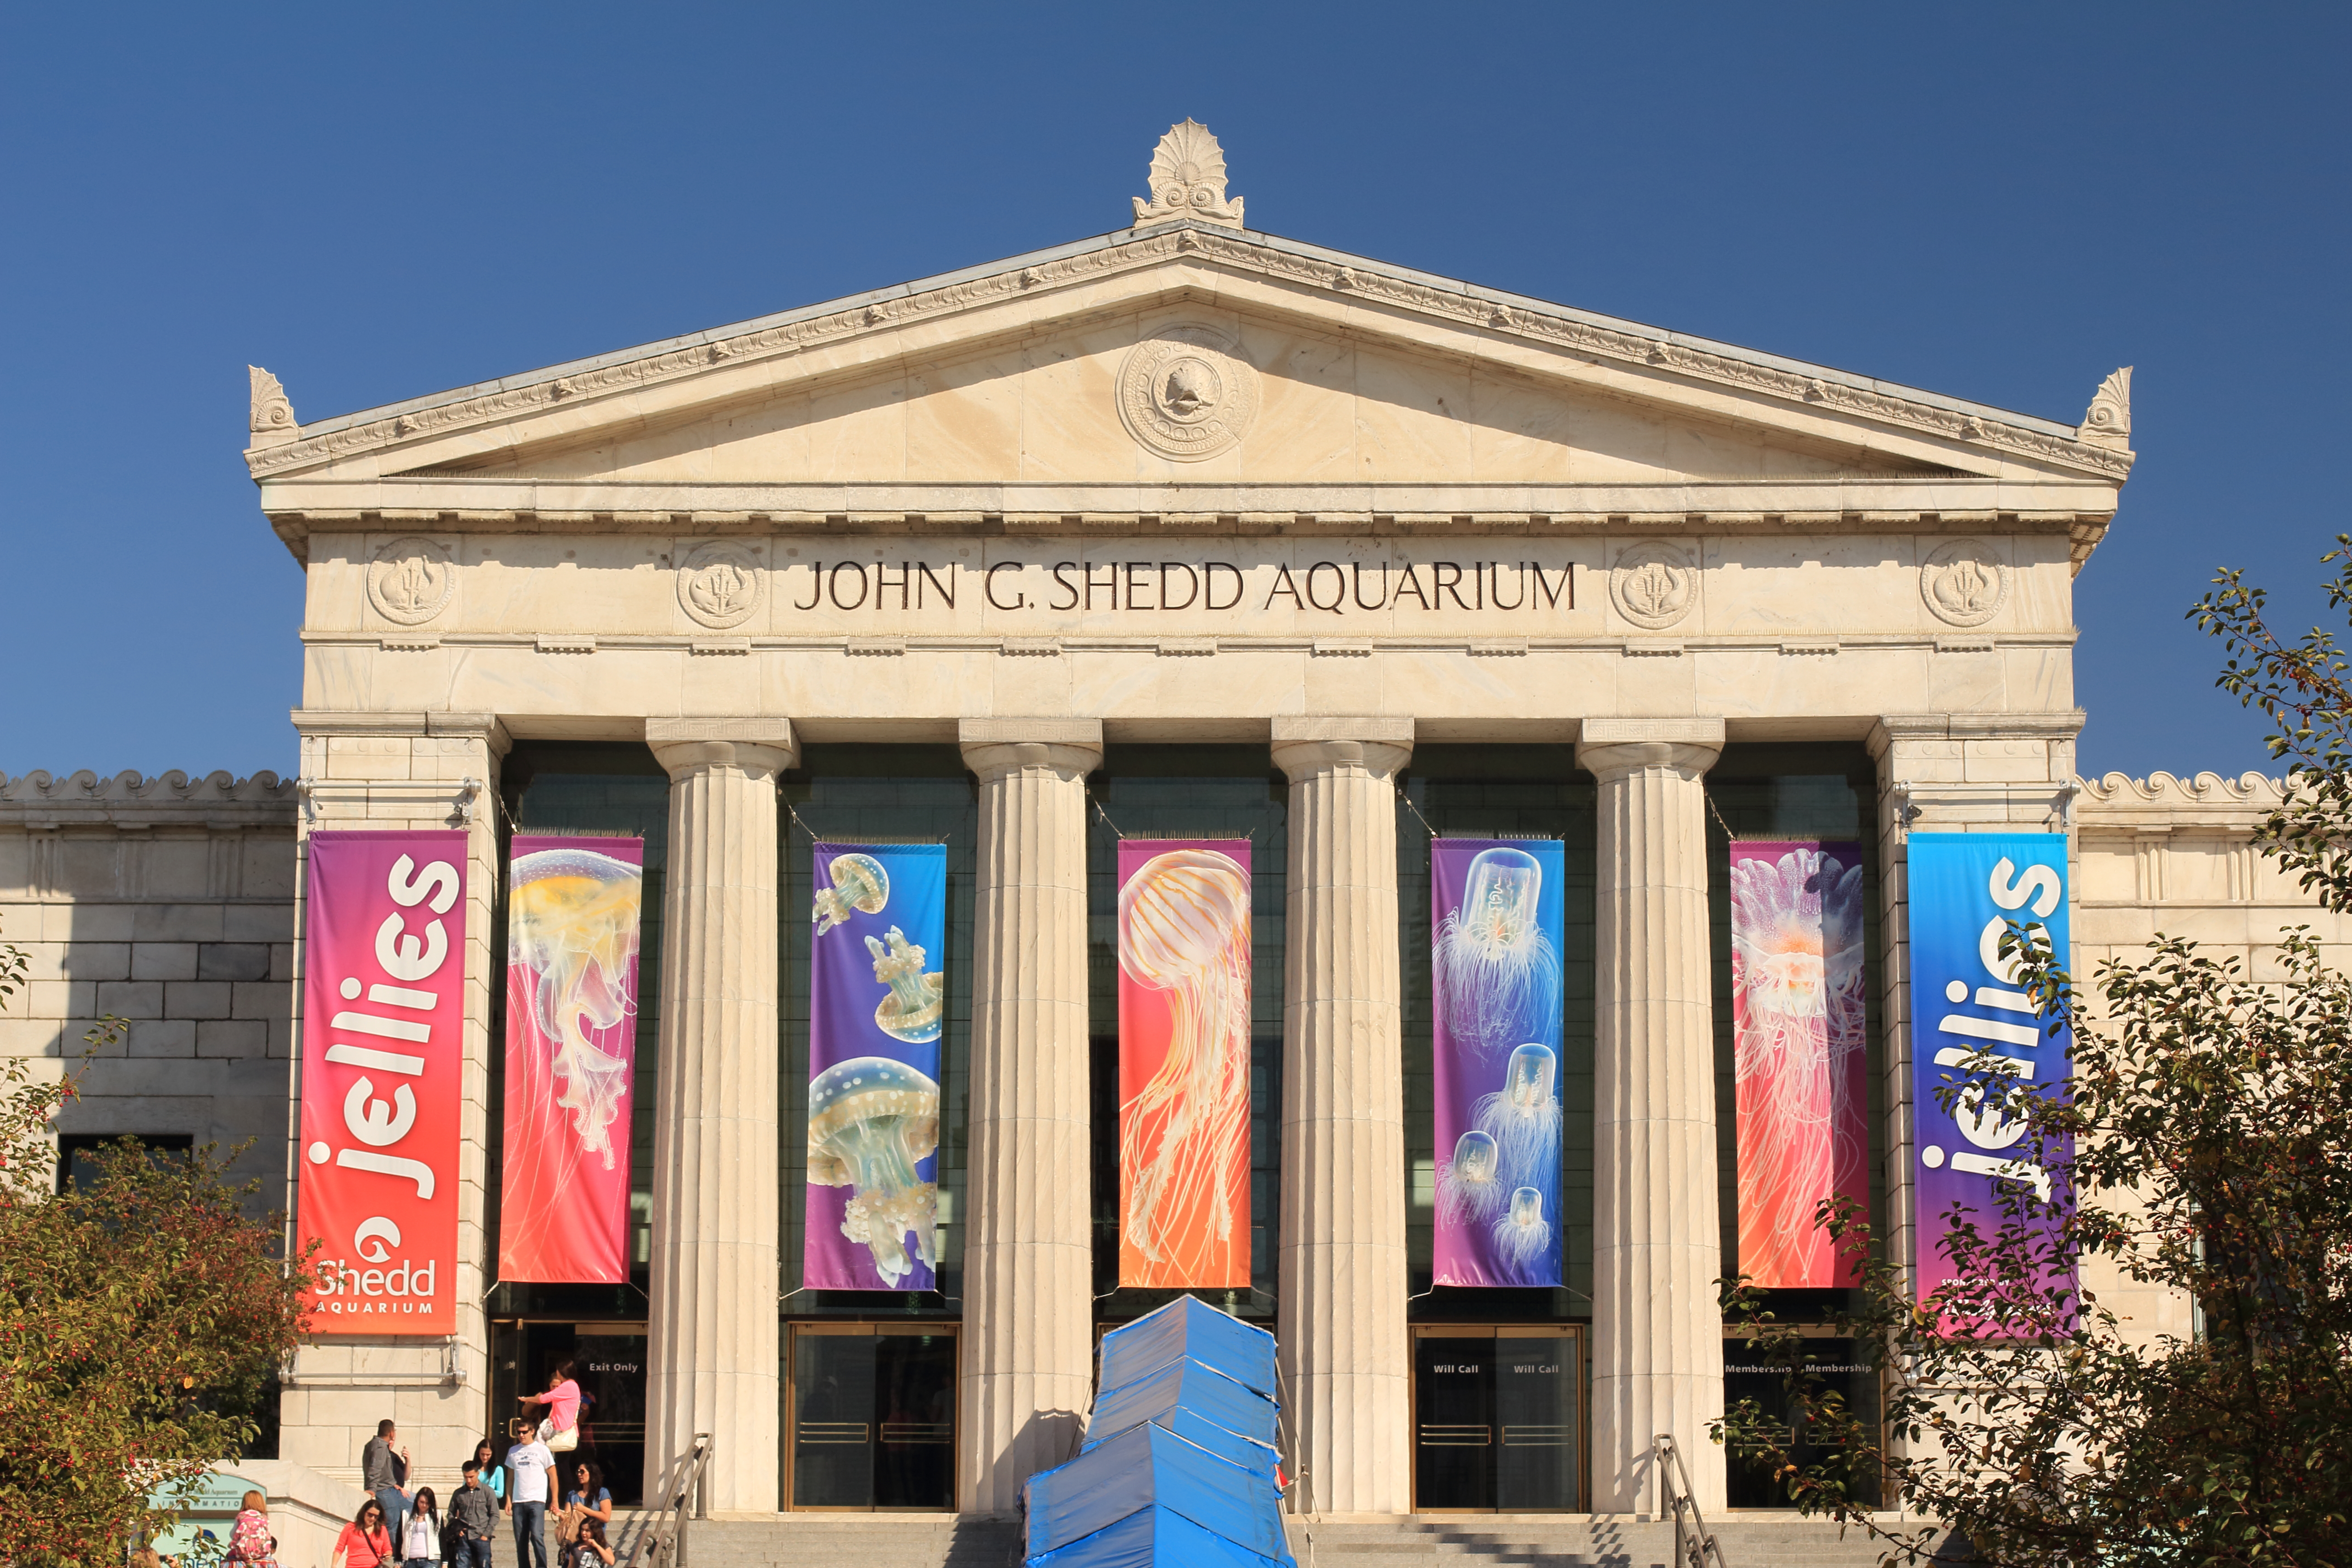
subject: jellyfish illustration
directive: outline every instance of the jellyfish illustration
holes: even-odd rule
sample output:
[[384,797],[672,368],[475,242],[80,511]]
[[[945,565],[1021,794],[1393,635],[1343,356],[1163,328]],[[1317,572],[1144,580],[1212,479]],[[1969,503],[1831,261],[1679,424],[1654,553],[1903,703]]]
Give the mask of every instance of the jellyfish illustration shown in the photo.
[[553,1049],[546,1069],[562,1084],[554,1103],[569,1112],[583,1153],[601,1154],[604,1169],[614,1169],[615,1159],[611,1131],[630,1085],[631,1061],[603,1050],[591,1037],[621,1025],[632,1011],[627,986],[637,951],[642,880],[640,868],[610,857],[575,847],[529,853],[514,862],[509,917],[509,963],[519,973],[530,976],[530,1020],[540,1046]]
[[1824,1196],[1867,1194],[1862,868],[1808,845],[1771,858],[1735,858],[1731,868],[1735,1056],[1739,1158],[1739,1262],[1741,1270],[1767,1282],[1829,1281],[1835,1245],[1812,1224],[1817,1205]]
[[1461,906],[1445,916],[1433,936],[1433,952],[1437,1005],[1451,1039],[1484,1057],[1543,1027],[1561,985],[1559,959],[1538,919],[1542,871],[1537,858],[1522,850],[1499,847],[1483,850],[1471,860]]
[[1231,856],[1190,847],[1156,856],[1138,868],[1118,894],[1118,952],[1122,971],[1139,986],[1171,993],[1171,1021],[1165,1057],[1149,1082],[1123,1107],[1120,1159],[1128,1193],[1125,1239],[1154,1264],[1167,1262],[1181,1245],[1201,1239],[1203,1217],[1213,1237],[1213,1259],[1234,1240],[1229,1194],[1237,1178],[1245,1182],[1249,1103],[1249,1015],[1250,889],[1247,874]]
[[[937,1150],[940,1090],[935,1081],[913,1067],[886,1058],[867,1057],[848,1059],[821,1072],[810,1084],[807,1178],[812,1184],[853,1188],[841,1227],[844,1237],[868,1247],[877,1269],[891,1289],[912,1271],[917,1262],[936,1267],[937,1184],[920,1178],[918,1165]],[[907,1236],[914,1237],[914,1258],[909,1258]]]
[[1545,1217],[1546,1211],[1544,1194],[1532,1186],[1521,1186],[1511,1194],[1508,1212],[1494,1223],[1493,1231],[1497,1258],[1515,1272],[1524,1274],[1540,1268],[1549,1257],[1553,1228]]
[[848,921],[853,912],[877,913],[886,906],[889,893],[889,877],[879,861],[864,854],[847,853],[835,856],[830,862],[827,874],[833,887],[816,892],[814,906],[814,934],[820,936]]
[[1540,1044],[1524,1044],[1513,1050],[1507,1063],[1503,1089],[1479,1098],[1473,1110],[1474,1125],[1494,1141],[1498,1153],[1498,1180],[1522,1192],[1533,1189],[1555,1211],[1559,1204],[1563,1116],[1557,1090],[1558,1058],[1554,1052]]
[[1494,1220],[1506,1200],[1507,1191],[1500,1180],[1499,1150],[1494,1137],[1484,1131],[1469,1131],[1459,1137],[1452,1158],[1438,1172],[1439,1224],[1449,1229],[1466,1228],[1471,1222],[1487,1223]]
[[887,1034],[909,1044],[935,1041],[940,1037],[943,1015],[944,977],[941,972],[926,973],[927,951],[908,942],[898,926],[888,928],[887,943],[868,935],[864,941],[873,959],[874,978],[891,989],[876,1008],[876,1024]]

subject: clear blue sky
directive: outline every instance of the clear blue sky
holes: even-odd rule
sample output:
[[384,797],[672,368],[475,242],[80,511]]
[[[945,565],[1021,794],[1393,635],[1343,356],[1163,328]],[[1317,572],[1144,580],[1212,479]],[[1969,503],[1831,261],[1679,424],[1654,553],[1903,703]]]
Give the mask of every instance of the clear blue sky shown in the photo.
[[0,771],[294,769],[301,574],[260,517],[243,464],[248,361],[278,373],[310,420],[1122,227],[1157,134],[1188,113],[1219,132],[1255,226],[1314,243],[2072,422],[2115,366],[2134,363],[2136,469],[2114,530],[2077,584],[2084,771],[2262,767],[2261,729],[2210,685],[2218,652],[2181,615],[2221,563],[2274,584],[2290,624],[2319,619],[2315,559],[2347,520],[2332,486],[2347,449],[2348,9],[2165,6],[30,6],[0,19],[6,489],[0,501],[8,653],[0,688]]

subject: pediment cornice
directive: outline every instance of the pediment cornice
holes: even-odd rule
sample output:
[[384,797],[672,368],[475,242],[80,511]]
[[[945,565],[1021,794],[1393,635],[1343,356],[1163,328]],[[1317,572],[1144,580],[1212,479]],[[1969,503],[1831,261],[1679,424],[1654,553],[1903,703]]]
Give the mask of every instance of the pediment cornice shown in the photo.
[[1663,398],[1673,377],[1861,422],[2120,485],[2135,460],[2108,426],[2095,432],[1647,327],[1211,223],[1182,218],[969,270],[431,397],[257,437],[245,457],[257,481],[294,476],[363,454],[417,447],[418,467],[436,460],[428,448],[454,434],[576,407],[592,426],[597,403],[873,336],[930,327],[934,350],[954,318],[1024,295],[1052,293],[1157,268],[1195,263],[1238,272],[1344,303],[1373,306],[1656,376]]

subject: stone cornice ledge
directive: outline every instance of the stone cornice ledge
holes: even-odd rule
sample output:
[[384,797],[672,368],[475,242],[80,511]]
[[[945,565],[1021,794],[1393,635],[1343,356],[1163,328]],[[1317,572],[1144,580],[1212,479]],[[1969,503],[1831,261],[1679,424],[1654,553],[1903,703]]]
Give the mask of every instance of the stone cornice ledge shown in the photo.
[[2248,836],[2287,801],[2285,781],[2250,772],[2233,779],[2203,771],[2189,780],[2158,771],[2143,780],[2117,773],[2076,781],[2080,793],[2075,819],[2080,831],[2132,834],[2201,828]]
[[243,779],[223,770],[193,778],[178,769],[148,778],[133,769],[105,777],[85,769],[60,777],[37,770],[24,775],[0,774],[0,822],[33,829],[79,825],[125,826],[288,826],[293,822],[298,804],[297,782],[264,770]]
[[503,723],[496,714],[446,711],[343,711],[295,709],[289,713],[297,732],[305,738],[351,736],[460,737],[484,740],[496,753],[503,754],[512,743]]

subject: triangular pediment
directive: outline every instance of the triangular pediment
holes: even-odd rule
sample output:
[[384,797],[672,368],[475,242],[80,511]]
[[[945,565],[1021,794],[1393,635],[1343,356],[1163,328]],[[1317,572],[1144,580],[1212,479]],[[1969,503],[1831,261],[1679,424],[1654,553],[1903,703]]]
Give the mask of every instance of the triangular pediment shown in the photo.
[[[624,483],[1658,483],[1769,478],[2077,475],[2121,482],[2130,453],[2063,426],[1235,230],[1181,220],[928,281],[310,426],[281,418],[247,453],[257,479],[492,478]],[[1253,384],[1244,428],[1205,457],[1138,434],[1137,353],[1170,335],[1205,346],[1206,382],[1224,373]]]

